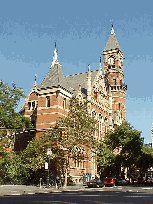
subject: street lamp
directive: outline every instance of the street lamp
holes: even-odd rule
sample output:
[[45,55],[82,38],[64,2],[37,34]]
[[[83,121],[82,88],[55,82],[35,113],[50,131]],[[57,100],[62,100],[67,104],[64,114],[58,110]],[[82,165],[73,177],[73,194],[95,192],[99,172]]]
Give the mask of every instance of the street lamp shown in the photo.
[[49,156],[48,165],[48,172],[47,183],[47,187],[49,187],[50,175],[50,156],[52,155],[52,151],[51,148],[48,148],[47,151],[47,156]]

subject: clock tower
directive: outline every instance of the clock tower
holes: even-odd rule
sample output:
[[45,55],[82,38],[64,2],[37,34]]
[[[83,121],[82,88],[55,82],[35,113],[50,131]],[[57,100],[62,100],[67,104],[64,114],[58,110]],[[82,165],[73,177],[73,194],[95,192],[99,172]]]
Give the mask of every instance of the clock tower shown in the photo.
[[123,54],[117,39],[113,28],[113,23],[110,35],[103,52],[104,60],[104,76],[107,89],[111,95],[112,97],[112,105],[111,109],[112,119],[112,123],[115,125],[119,125],[124,121],[126,120],[125,98],[127,87],[124,83],[124,79],[123,60]]

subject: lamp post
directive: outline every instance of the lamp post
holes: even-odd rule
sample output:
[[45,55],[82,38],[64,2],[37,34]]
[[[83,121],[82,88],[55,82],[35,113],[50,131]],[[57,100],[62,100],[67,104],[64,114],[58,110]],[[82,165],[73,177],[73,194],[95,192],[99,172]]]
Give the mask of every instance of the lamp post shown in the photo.
[[48,163],[48,171],[47,184],[47,188],[49,188],[50,174],[50,157],[52,154],[52,152],[51,147],[47,149],[47,156],[49,156]]
[[[53,129],[51,129],[50,143],[50,146],[47,150],[47,156],[49,156],[48,161],[48,166],[47,164],[48,168],[47,167],[48,170],[47,183],[47,189],[49,187],[50,177],[50,156],[52,155],[51,144],[51,137],[53,133]],[[54,138],[56,138],[56,136],[54,133]]]

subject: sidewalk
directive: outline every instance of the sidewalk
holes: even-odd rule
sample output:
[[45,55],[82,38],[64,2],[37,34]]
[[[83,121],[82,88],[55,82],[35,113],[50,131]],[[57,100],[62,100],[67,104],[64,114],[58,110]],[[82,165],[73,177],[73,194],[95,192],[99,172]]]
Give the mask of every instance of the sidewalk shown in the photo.
[[49,188],[33,186],[19,185],[0,185],[0,196],[9,196],[22,195],[39,194],[48,193],[69,192],[74,191],[72,192],[83,191],[90,192],[99,191],[97,192],[104,191],[113,191],[132,192],[142,192],[153,193],[153,187],[137,186],[118,186],[112,187],[94,188],[89,188],[86,186],[81,185],[83,184],[78,184],[74,186],[67,186],[66,188],[62,187],[59,189],[54,188],[56,187],[51,187]]
[[39,187],[34,186],[18,185],[0,185],[0,196],[16,195],[20,195],[35,194],[48,193],[59,192],[63,192],[76,191],[91,190],[89,189],[85,186],[81,185],[77,184],[79,185],[71,186],[67,186],[66,188],[62,187],[60,189],[56,189],[55,187],[46,188],[42,186],[41,188]]

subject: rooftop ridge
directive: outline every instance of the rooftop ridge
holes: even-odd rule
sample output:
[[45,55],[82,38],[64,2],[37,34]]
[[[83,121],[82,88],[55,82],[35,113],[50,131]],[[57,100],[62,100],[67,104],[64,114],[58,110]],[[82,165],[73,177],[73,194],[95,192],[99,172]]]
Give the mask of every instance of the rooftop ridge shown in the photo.
[[[64,75],[65,77],[78,75],[88,73],[88,71],[86,72],[84,72],[76,74],[68,75]],[[93,70],[95,71],[91,71],[91,72],[95,72],[100,70]]]

